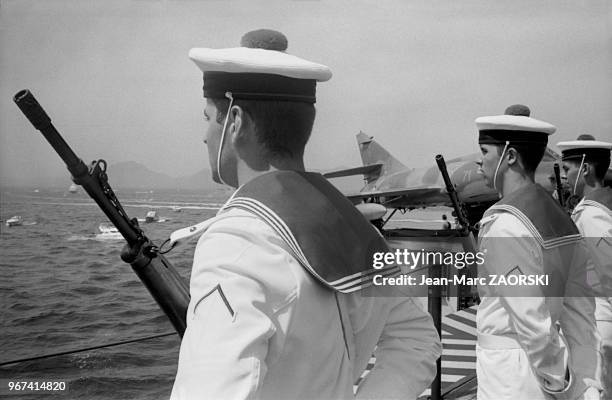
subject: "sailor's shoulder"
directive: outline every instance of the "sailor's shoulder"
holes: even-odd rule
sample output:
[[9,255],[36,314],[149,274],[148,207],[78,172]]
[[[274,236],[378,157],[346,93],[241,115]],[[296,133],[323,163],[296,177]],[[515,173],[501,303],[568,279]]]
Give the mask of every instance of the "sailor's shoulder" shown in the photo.
[[228,208],[219,213],[210,223],[200,240],[212,237],[218,234],[238,235],[242,236],[246,234],[262,235],[266,236],[275,234],[274,230],[265,222],[254,214],[246,210],[239,208]]
[[572,213],[572,217],[576,216],[577,217],[598,218],[605,217],[612,218],[612,211],[603,205],[597,202],[590,200],[583,200],[576,206]]
[[298,281],[293,271],[302,269],[299,264],[283,245],[281,239],[267,224],[251,214],[242,210],[232,210],[215,218],[215,220],[201,236],[196,247],[192,272],[192,282],[199,281],[207,287],[211,284],[219,284],[231,292],[242,285],[241,281],[258,282],[258,287],[274,308],[279,304],[285,304],[297,290]]
[[517,236],[524,236],[529,234],[529,231],[523,222],[516,216],[509,212],[502,210],[489,210],[479,222],[479,228],[483,233],[484,235],[492,237]]
[[498,213],[494,212],[491,213],[482,217],[481,220],[477,223],[477,227],[480,231],[484,228],[490,227],[491,224],[493,224],[499,215]]

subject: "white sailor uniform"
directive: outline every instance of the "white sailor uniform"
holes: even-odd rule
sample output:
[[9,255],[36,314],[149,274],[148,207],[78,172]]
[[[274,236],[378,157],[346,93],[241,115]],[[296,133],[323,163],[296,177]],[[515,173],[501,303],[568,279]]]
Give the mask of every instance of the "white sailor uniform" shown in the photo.
[[[187,329],[181,345],[178,370],[171,399],[306,399],[391,398],[414,399],[426,389],[435,375],[435,363],[441,352],[440,342],[429,315],[408,297],[367,297],[356,291],[347,294],[327,286],[304,266],[285,234],[300,239],[301,232],[287,233],[295,229],[289,223],[278,230],[273,224],[285,225],[283,219],[276,219],[276,212],[243,194],[243,186],[217,216],[201,227],[206,230],[197,244],[190,284],[191,299],[187,317]],[[267,173],[253,181],[251,187],[263,188],[262,193],[275,191],[269,181],[270,177],[280,177],[279,182],[295,172]],[[353,384],[360,376],[374,352],[377,364],[354,395]],[[302,226],[311,223],[314,230],[321,222],[317,214],[299,216]],[[361,250],[357,247],[336,248],[333,257]],[[307,247],[314,243],[298,243],[297,253],[302,250],[310,260]],[[302,191],[303,204],[318,203]],[[310,239],[326,241],[323,230],[320,237],[308,235]],[[292,199],[285,196],[282,202],[291,204]]]
[[584,197],[573,210],[572,217],[585,239],[596,268],[596,278],[599,284],[600,295],[596,298],[596,308],[595,315],[601,340],[601,348],[603,360],[602,369],[602,384],[605,389],[604,393],[608,397],[612,396],[612,213],[611,209],[612,201],[612,188],[604,187]]
[[585,281],[588,258],[580,236],[568,217],[539,185],[530,185],[507,196],[487,211],[482,219],[479,237],[479,250],[485,253],[485,264],[478,269],[480,276],[549,275],[549,286],[478,287],[482,295],[477,317],[478,344],[477,350],[478,400],[524,399],[579,398],[589,386],[600,389],[597,370],[599,357],[597,350],[598,340],[594,319],[594,302]]

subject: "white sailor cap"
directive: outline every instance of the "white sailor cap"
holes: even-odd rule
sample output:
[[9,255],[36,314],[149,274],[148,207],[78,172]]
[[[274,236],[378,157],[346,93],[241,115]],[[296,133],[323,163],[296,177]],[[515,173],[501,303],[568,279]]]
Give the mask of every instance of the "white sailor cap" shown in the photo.
[[610,152],[612,149],[612,143],[597,141],[592,135],[580,135],[577,140],[560,142],[557,145],[561,151],[563,161],[570,160],[579,160],[585,157],[585,160],[610,160]]
[[517,104],[507,108],[504,115],[488,116],[480,117],[475,120],[479,133],[479,144],[503,144],[507,142],[518,144],[533,144],[546,145],[548,141],[548,136],[556,131],[556,127],[551,124],[530,117],[530,111],[528,107],[523,105]]
[[202,48],[192,48],[188,55],[204,73],[204,97],[225,98],[227,92],[231,93],[233,98],[240,99],[273,100],[292,101],[312,103],[316,102],[316,82],[328,81],[332,75],[331,71],[327,66],[302,59],[286,53],[287,41],[282,33],[269,30],[260,30],[247,33],[241,40],[242,47],[220,49]]

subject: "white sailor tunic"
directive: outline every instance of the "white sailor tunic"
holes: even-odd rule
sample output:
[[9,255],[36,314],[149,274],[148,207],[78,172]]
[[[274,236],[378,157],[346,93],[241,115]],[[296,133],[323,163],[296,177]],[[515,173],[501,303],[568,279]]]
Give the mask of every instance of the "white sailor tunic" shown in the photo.
[[593,278],[597,283],[597,291],[595,316],[601,340],[601,348],[603,361],[602,368],[602,384],[604,388],[604,398],[612,398],[612,188],[604,187],[591,192],[582,199],[573,210],[572,218],[585,239],[594,263],[595,269]]
[[[358,289],[368,285],[371,262],[364,264],[367,253],[384,245],[381,237],[337,191],[318,174],[279,171],[263,175],[241,187],[213,219],[192,228],[203,233],[197,245],[190,284],[191,300],[187,315],[187,328],[181,345],[178,369],[171,399],[282,399],[415,398],[426,389],[434,377],[436,360],[441,352],[440,342],[429,315],[409,297],[367,297]],[[354,395],[353,384],[362,374],[373,352],[376,356],[376,365]]]
[[530,185],[506,196],[487,211],[482,219],[479,237],[479,250],[485,253],[485,264],[479,268],[479,276],[515,276],[548,275],[548,286],[479,286],[481,301],[477,316],[477,353],[478,399],[522,399],[579,398],[589,386],[601,390],[598,378],[599,352],[594,317],[594,301],[585,276],[589,261],[581,236],[569,217],[539,185]]

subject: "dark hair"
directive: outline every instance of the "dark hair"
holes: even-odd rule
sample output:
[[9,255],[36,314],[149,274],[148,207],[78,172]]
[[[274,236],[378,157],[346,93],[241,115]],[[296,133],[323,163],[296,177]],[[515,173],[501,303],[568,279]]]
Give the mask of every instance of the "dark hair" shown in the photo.
[[[530,145],[526,144],[516,144],[510,143],[507,148],[514,148],[517,152],[526,171],[529,172],[535,172],[545,153],[546,146],[542,146],[535,144]],[[499,156],[503,150],[504,145],[497,145]]]
[[[604,180],[605,176],[610,165],[610,158],[590,157],[587,154],[585,161],[593,166],[594,170],[595,178],[598,180]],[[596,141],[595,137],[589,134],[580,134],[576,140],[589,140]],[[578,161],[578,166],[580,163]]]
[[[604,180],[607,172],[610,165],[610,159],[589,159],[587,156],[585,159],[585,163],[587,163],[593,167],[595,178],[598,180]],[[579,168],[581,163],[581,159],[571,159],[564,161],[572,164],[577,168]]]
[[[241,107],[253,121],[255,126],[255,134],[259,142],[267,152],[266,156],[270,160],[302,158],[305,146],[310,136],[316,112],[313,104],[300,102],[247,100],[236,99],[233,104]],[[222,124],[226,116],[229,100],[225,99],[211,98],[217,109],[217,122]]]
[[594,170],[595,178],[598,180],[604,180],[606,174],[610,165],[610,159],[594,159],[588,160],[588,156],[586,162],[593,166]]

